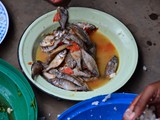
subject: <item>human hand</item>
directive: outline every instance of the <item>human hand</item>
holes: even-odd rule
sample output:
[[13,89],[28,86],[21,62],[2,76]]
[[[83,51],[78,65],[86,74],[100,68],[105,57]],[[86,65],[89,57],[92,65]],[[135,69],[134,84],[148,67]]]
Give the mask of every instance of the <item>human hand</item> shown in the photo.
[[53,5],[58,6],[67,6],[71,0],[49,0]]
[[156,82],[149,85],[144,89],[140,95],[135,98],[129,107],[124,114],[123,119],[124,120],[134,120],[142,114],[148,104],[149,106],[151,105],[155,107],[156,109],[156,113],[155,113],[159,118],[160,120],[160,81],[158,82]]

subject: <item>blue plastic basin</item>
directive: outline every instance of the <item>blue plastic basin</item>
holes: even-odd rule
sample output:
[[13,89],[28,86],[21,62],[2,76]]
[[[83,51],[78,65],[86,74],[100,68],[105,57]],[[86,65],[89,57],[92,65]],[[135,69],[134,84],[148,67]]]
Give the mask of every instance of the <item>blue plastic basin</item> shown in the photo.
[[104,102],[106,95],[100,96],[89,99],[81,102],[73,106],[67,110],[62,113],[58,118],[58,120],[122,120],[123,115],[125,111],[130,104],[137,95],[136,94],[122,93],[115,93],[110,95],[112,96]]

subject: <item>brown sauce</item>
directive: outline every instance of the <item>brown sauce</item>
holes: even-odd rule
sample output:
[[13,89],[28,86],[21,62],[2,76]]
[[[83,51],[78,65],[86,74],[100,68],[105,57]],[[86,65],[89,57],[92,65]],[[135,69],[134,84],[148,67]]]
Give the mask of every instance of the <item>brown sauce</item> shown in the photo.
[[93,33],[90,37],[90,38],[96,45],[97,52],[96,55],[96,61],[99,69],[100,75],[101,77],[94,81],[91,81],[87,83],[90,89],[92,90],[100,87],[107,83],[109,80],[108,78],[104,77],[104,74],[106,65],[111,58],[115,55],[118,56],[118,53],[115,47],[111,42],[106,36],[99,32],[97,32]]
[[[91,90],[93,90],[102,86],[108,82],[110,80],[106,78],[105,79],[104,74],[106,65],[111,58],[115,55],[118,56],[118,53],[115,47],[106,36],[105,36],[101,33],[97,31],[97,32],[94,33],[90,35],[90,39],[96,44],[97,53],[96,54],[96,60],[99,70],[100,74],[100,78],[96,79],[97,80],[87,82],[88,85]],[[46,61],[48,55],[45,53],[41,51],[40,47],[38,47],[36,56],[36,60],[40,60],[44,62]]]
[[46,53],[41,50],[40,46],[39,46],[36,53],[36,60],[41,60],[39,61],[45,62],[48,56]]

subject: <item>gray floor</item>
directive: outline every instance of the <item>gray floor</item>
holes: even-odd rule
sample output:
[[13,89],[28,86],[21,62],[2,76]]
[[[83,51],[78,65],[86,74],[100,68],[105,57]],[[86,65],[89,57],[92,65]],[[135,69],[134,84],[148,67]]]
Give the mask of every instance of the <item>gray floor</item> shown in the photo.
[[[100,10],[110,14],[117,18],[125,24],[129,29],[132,33],[136,40],[138,47],[139,55],[139,59],[137,67],[135,72],[129,81],[119,90],[116,92],[128,92],[139,93],[143,90],[145,86],[152,82],[156,81],[160,79],[160,72],[159,70],[160,66],[160,62],[159,58],[160,54],[159,50],[160,46],[160,0],[72,0],[69,6],[82,7],[88,7]],[[18,61],[17,56],[17,49],[19,41],[23,33],[28,26],[38,17],[46,13],[55,9],[55,7],[44,0],[1,0],[7,8],[9,14],[10,24],[8,33],[4,41],[0,46],[0,58],[1,58],[8,62],[21,71]],[[76,103],[72,101],[60,100],[43,92],[31,84],[34,91],[37,99],[39,112],[38,117],[43,119],[50,120],[55,120],[58,114],[62,113],[65,110]],[[146,66],[147,71],[143,70],[143,66]]]

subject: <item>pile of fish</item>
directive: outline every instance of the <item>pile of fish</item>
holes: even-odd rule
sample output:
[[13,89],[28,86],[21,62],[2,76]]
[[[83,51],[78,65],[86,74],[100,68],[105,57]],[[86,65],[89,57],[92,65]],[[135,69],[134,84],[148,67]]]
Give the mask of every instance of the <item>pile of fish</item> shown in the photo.
[[[49,82],[55,86],[66,90],[77,91],[88,91],[89,89],[86,83],[88,81],[94,80],[99,77],[99,72],[98,67],[95,60],[96,56],[96,47],[94,43],[90,40],[89,35],[90,34],[94,32],[98,29],[97,27],[91,24],[85,22],[71,23],[68,22],[68,11],[62,7],[58,7],[56,15],[54,17],[53,22],[58,21],[60,25],[57,29],[50,33],[44,36],[44,39],[40,42],[40,46],[42,51],[48,54],[48,58],[45,62],[39,61],[37,61],[33,62],[31,69],[32,73],[32,77],[34,80],[36,76],[41,75]],[[112,73],[116,71],[118,65],[118,61],[117,57],[115,57],[109,62],[111,62],[108,68],[111,69],[106,71],[106,75]]]

